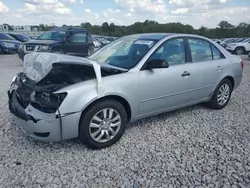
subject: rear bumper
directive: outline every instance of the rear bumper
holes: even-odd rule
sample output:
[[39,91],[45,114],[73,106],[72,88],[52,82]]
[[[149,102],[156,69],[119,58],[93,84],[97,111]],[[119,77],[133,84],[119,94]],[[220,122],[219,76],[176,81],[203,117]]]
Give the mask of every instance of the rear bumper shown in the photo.
[[240,84],[242,80],[243,76],[242,74],[237,76],[233,79],[235,80],[234,88],[235,90],[238,86],[239,87]]

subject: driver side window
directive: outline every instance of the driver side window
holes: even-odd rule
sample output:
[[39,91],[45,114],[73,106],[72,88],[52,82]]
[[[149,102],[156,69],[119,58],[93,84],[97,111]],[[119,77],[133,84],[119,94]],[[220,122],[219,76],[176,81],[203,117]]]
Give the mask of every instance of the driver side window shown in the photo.
[[181,64],[185,63],[185,54],[184,39],[182,38],[175,38],[177,39],[172,39],[165,42],[156,50],[150,58],[150,60],[155,59],[162,59],[166,61],[167,61],[170,66],[172,65]]

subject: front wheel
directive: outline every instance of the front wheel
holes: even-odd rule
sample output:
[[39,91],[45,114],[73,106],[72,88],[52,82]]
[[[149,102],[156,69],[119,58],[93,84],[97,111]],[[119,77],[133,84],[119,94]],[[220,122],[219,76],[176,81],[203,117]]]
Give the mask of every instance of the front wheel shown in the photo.
[[212,109],[221,109],[225,107],[228,103],[231,97],[232,91],[233,89],[231,81],[227,79],[223,79],[217,87],[211,99],[208,104]]
[[119,140],[123,134],[128,121],[127,118],[127,114],[125,109],[122,104],[114,100],[105,100],[96,103],[96,104],[91,106],[83,115],[81,119],[79,131],[79,136],[82,143],[93,149],[99,149],[111,146]]
[[0,46],[0,55],[3,54],[4,54],[3,48]]

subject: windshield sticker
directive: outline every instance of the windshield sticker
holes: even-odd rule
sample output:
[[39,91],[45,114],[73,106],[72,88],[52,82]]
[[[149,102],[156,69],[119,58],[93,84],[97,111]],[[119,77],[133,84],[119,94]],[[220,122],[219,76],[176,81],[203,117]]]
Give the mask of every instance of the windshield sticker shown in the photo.
[[138,40],[134,43],[137,44],[146,45],[150,45],[154,42],[153,41],[143,40]]

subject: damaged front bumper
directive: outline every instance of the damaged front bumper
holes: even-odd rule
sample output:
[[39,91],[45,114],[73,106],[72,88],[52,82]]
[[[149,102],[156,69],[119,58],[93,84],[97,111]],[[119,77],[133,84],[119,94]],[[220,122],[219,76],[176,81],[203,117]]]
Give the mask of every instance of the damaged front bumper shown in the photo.
[[34,107],[30,104],[25,107],[18,95],[17,90],[18,86],[15,85],[15,81],[13,81],[10,88],[8,92],[9,104],[9,109],[12,115],[14,122],[29,136],[37,140],[47,142],[58,142],[64,140],[78,137],[78,131],[71,128],[78,126],[79,119],[82,113],[79,112],[67,114],[61,114],[57,111],[54,113],[46,113],[39,110]]
[[32,137],[38,140],[52,142],[57,142],[62,140],[60,132],[60,123],[59,118],[56,117],[56,114],[46,114],[37,110],[31,106],[29,105],[25,110],[18,101],[18,97],[15,91],[15,90],[10,91],[9,89],[8,93],[9,99],[9,108],[10,112],[14,115],[13,118],[15,122],[27,135]]

